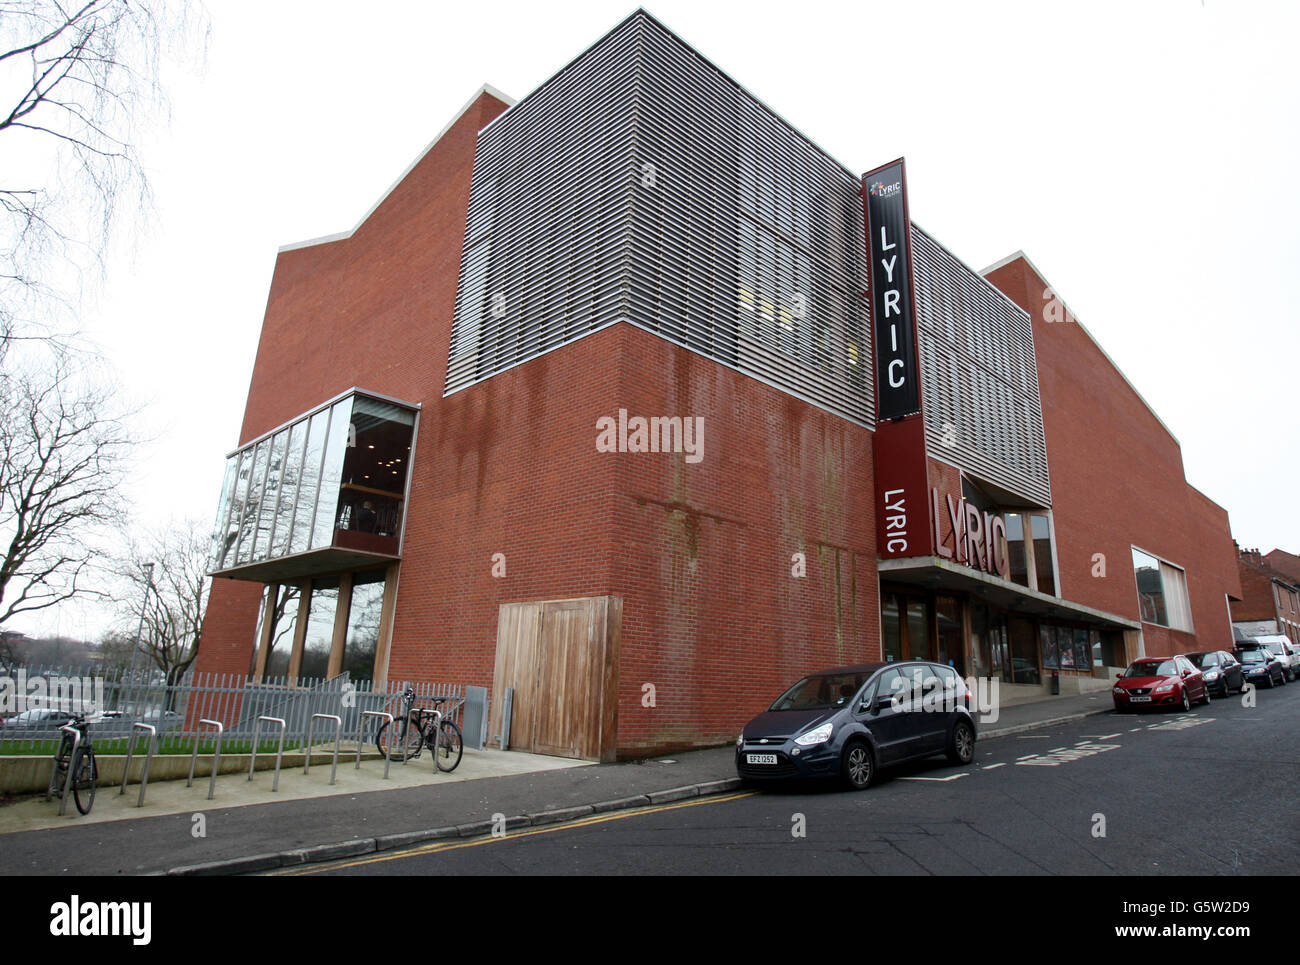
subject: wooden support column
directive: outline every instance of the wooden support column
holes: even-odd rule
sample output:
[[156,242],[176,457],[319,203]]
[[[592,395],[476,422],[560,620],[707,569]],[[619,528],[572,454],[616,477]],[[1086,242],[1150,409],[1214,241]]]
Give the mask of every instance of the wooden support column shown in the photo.
[[383,600],[382,604],[374,671],[374,689],[382,689],[387,686],[396,601],[400,574],[400,563],[393,563],[386,568]]
[[299,672],[308,624],[312,583],[309,579],[302,588],[299,603],[292,650],[287,673],[290,686],[295,686]]
[[269,647],[274,627],[274,615],[280,589],[280,584],[268,584],[264,598],[255,662],[254,675],[255,681],[260,683],[264,675],[269,652]]
[[341,575],[337,601],[332,641],[327,673],[328,678],[336,677],[341,673],[349,618],[353,581],[353,574],[349,572]]

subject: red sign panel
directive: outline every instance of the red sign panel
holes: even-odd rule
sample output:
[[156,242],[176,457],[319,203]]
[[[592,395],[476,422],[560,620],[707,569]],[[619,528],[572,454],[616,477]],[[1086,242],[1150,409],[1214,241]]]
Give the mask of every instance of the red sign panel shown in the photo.
[[932,529],[929,516],[928,473],[924,420],[919,413],[896,421],[879,423],[874,434],[874,449],[878,554],[881,559],[934,555]]

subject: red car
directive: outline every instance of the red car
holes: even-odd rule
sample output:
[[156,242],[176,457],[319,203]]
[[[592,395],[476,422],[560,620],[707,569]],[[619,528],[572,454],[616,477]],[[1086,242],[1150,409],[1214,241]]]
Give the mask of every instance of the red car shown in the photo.
[[1187,712],[1193,702],[1210,703],[1210,697],[1201,672],[1184,655],[1164,658],[1145,658],[1135,661],[1117,680],[1112,692],[1116,712],[1134,712],[1160,706],[1176,706]]

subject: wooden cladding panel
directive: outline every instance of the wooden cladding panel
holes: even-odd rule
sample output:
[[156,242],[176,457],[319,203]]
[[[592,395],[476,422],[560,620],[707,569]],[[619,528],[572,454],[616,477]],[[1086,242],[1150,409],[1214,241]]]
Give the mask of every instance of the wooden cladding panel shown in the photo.
[[507,687],[514,689],[510,747],[550,755],[599,760],[614,759],[617,716],[618,643],[621,637],[621,599],[608,597],[582,599],[505,604],[499,610],[497,651],[494,673],[491,733],[501,733],[501,700]]

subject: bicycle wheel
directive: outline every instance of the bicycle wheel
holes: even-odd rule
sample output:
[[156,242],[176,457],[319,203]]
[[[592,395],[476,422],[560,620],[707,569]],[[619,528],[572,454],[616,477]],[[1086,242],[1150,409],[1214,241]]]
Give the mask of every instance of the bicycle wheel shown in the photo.
[[444,719],[441,724],[440,731],[435,749],[435,764],[438,770],[449,772],[453,771],[459,764],[463,753],[463,744],[461,732],[455,723],[448,719]]
[[406,720],[395,721],[392,730],[386,720],[376,735],[376,746],[382,755],[398,760],[402,759],[402,746],[406,745],[406,759],[410,760],[418,756],[423,744],[423,737],[418,726],[412,721],[408,729]]
[[79,812],[84,815],[88,814],[92,808],[95,796],[97,780],[97,767],[93,754],[93,750],[85,749],[78,752],[77,759],[73,769],[73,790],[75,803]]

